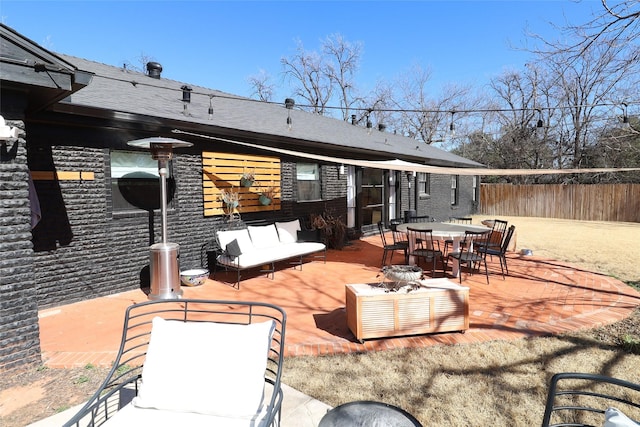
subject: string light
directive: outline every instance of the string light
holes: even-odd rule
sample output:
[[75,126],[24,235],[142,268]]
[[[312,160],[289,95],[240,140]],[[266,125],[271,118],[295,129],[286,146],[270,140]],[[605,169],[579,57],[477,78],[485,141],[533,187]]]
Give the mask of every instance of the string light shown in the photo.
[[628,124],[629,122],[628,116],[627,113],[627,104],[623,102],[622,104],[623,106],[623,118],[622,120],[623,124]]
[[290,98],[286,98],[285,101],[285,106],[288,111],[288,114],[286,122],[289,130],[289,132],[292,128],[292,119],[290,113],[292,108],[294,107],[295,103],[294,99]]
[[208,118],[210,120],[214,119],[213,118],[214,112],[212,104],[212,100],[215,95],[210,95],[209,99]]
[[[397,108],[377,108],[373,109],[364,107],[349,107],[353,111],[367,112],[367,115],[375,111],[393,113],[407,113],[440,114],[448,112],[452,114],[452,121],[449,127],[451,131],[455,130],[455,125],[453,122],[453,113],[470,114],[478,114],[522,111],[522,112],[534,110],[539,112],[539,118],[535,127],[545,126],[542,120],[542,111],[546,110],[550,111],[580,108],[609,107],[618,107],[622,104],[623,114],[622,121],[625,125],[629,123],[629,119],[627,111],[628,106],[636,105],[640,105],[640,101],[627,102],[623,103],[609,103],[584,104],[536,108],[525,107],[517,108],[484,108],[459,110],[454,111],[438,109],[431,110],[423,109]],[[190,103],[191,94],[207,96],[211,99],[214,96],[209,93],[193,91],[191,87],[184,85],[179,88],[169,88],[152,83],[148,83],[133,79],[120,78],[96,74],[95,73],[94,78],[103,78],[108,80],[124,82],[132,85],[133,89],[138,89],[142,87],[150,87],[162,90],[171,90],[178,91],[182,90],[183,94],[183,101],[184,109],[183,114],[190,116],[187,104]],[[220,98],[244,102],[252,102],[264,104],[280,104],[273,101],[267,101],[223,94],[214,95]],[[344,108],[339,106],[326,105],[322,107],[326,110],[343,110]],[[302,109],[315,107],[312,105],[303,104],[298,106]],[[287,120],[287,125],[291,128],[292,120],[289,113]],[[369,126],[370,122],[368,119],[367,124],[368,133],[373,129]],[[210,103],[209,112],[213,109]]]
[[449,128],[451,136],[455,136],[455,130],[454,117],[455,111],[451,111],[451,120]]
[[542,128],[544,125],[542,118],[542,111],[539,109],[537,109],[539,116],[536,126],[538,128]]

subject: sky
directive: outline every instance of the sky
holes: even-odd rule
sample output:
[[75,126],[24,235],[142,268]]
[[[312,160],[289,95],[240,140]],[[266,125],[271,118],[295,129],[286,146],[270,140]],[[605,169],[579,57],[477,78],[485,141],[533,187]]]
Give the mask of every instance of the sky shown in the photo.
[[48,50],[117,66],[127,63],[140,66],[139,57],[144,56],[159,62],[163,68],[163,77],[243,96],[251,95],[250,77],[264,70],[278,87],[274,101],[292,96],[292,91],[282,79],[281,58],[294,55],[297,39],[302,42],[306,50],[318,50],[321,40],[338,33],[349,42],[360,42],[363,46],[360,68],[355,79],[360,90],[366,93],[380,80],[390,82],[416,65],[431,70],[430,86],[435,93],[450,83],[481,88],[492,78],[507,70],[521,70],[533,57],[520,49],[527,45],[526,32],[538,33],[548,39],[558,39],[563,35],[552,25],[579,24],[587,22],[594,11],[600,11],[600,0],[472,1],[451,0],[375,1],[266,1],[222,1],[218,0],[178,1],[162,0],[64,1],[0,0],[0,21]]

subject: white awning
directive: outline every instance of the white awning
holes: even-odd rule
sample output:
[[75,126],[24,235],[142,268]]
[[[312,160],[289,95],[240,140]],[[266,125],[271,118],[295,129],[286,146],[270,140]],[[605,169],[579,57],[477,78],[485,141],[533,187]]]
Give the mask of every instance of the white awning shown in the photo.
[[530,175],[561,174],[619,172],[640,171],[640,167],[636,168],[602,168],[580,169],[498,169],[430,166],[397,159],[385,161],[351,159],[319,155],[260,145],[200,134],[174,129],[172,132],[249,147],[297,157],[332,163],[390,170],[402,171],[421,172],[434,174],[483,176]]

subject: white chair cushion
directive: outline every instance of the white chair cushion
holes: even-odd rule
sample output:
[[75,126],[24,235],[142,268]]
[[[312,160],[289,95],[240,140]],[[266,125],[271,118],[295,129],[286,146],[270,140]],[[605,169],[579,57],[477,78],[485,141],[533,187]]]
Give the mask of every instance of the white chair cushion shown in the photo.
[[185,322],[163,319],[157,316],[153,321],[151,336],[142,373],[142,383],[138,395],[132,402],[137,407],[183,412],[191,412],[218,416],[240,418],[254,417],[261,411],[264,389],[264,376],[271,339],[276,322],[270,321],[246,325],[226,324],[210,322]]
[[263,226],[248,226],[249,235],[250,235],[254,248],[258,249],[262,249],[276,246],[280,244],[280,242],[276,228],[274,224]]
[[122,408],[102,425],[104,427],[129,427],[133,426],[174,427],[182,426],[195,427],[209,427],[213,426],[236,427],[266,427],[266,409],[256,417],[231,418],[212,415],[152,409],[139,408],[130,403]]
[[610,407],[605,411],[605,421],[603,425],[605,427],[639,427],[640,425],[632,420],[616,408]]
[[225,230],[217,232],[218,239],[221,249],[225,250],[228,244],[232,242],[233,240],[237,240],[237,243],[242,253],[248,253],[254,250],[254,247],[248,231],[247,229],[240,229],[238,230]]
[[286,222],[276,222],[275,225],[278,233],[279,239],[281,243],[295,243],[297,240],[297,232],[301,230],[300,222],[297,219],[292,221]]

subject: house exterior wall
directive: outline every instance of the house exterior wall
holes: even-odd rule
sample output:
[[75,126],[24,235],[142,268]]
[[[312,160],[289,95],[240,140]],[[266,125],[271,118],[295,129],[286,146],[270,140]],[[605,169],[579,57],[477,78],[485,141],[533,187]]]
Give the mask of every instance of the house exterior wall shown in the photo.
[[[28,181],[27,153],[25,140],[22,136],[19,140],[4,142],[0,148],[0,267],[0,372],[8,372],[25,365],[34,365],[40,363],[40,349],[38,316],[37,283],[34,273],[34,254],[32,248],[30,222],[30,207]],[[13,121],[6,117],[8,125],[24,129],[22,121]]]
[[[411,190],[411,209],[416,210],[416,215],[421,216],[428,215],[436,221],[447,221],[450,217],[457,216],[469,216],[477,211],[473,201],[473,176],[459,176],[458,189],[458,205],[451,205],[450,199],[451,187],[451,175],[430,174],[430,191],[428,196],[415,194],[415,180],[412,184]],[[409,191],[406,177],[402,177],[402,211],[409,209],[408,199],[409,195]]]
[[[38,131],[39,137],[30,143],[29,167],[32,171],[55,170],[59,172],[92,172],[93,180],[36,180],[35,185],[41,200],[43,220],[33,231],[35,275],[38,307],[45,308],[149,286],[149,245],[161,241],[161,220],[159,210],[152,214],[142,210],[114,213],[110,201],[109,147],[70,145],[47,145],[49,141]],[[202,160],[196,146],[193,154],[175,151],[172,168],[176,183],[175,204],[167,210],[167,240],[180,246],[179,262],[181,270],[202,267],[214,268],[209,265],[205,246],[213,238],[215,230],[225,226],[226,216],[205,217],[203,213]],[[296,218],[308,219],[310,213],[329,213],[346,221],[346,178],[338,176],[338,167],[334,165],[322,165],[321,172],[323,200],[297,203],[297,189],[295,183],[295,161],[282,160],[282,210],[242,214],[241,219],[248,222],[260,220]],[[113,148],[123,149],[115,143]]]

